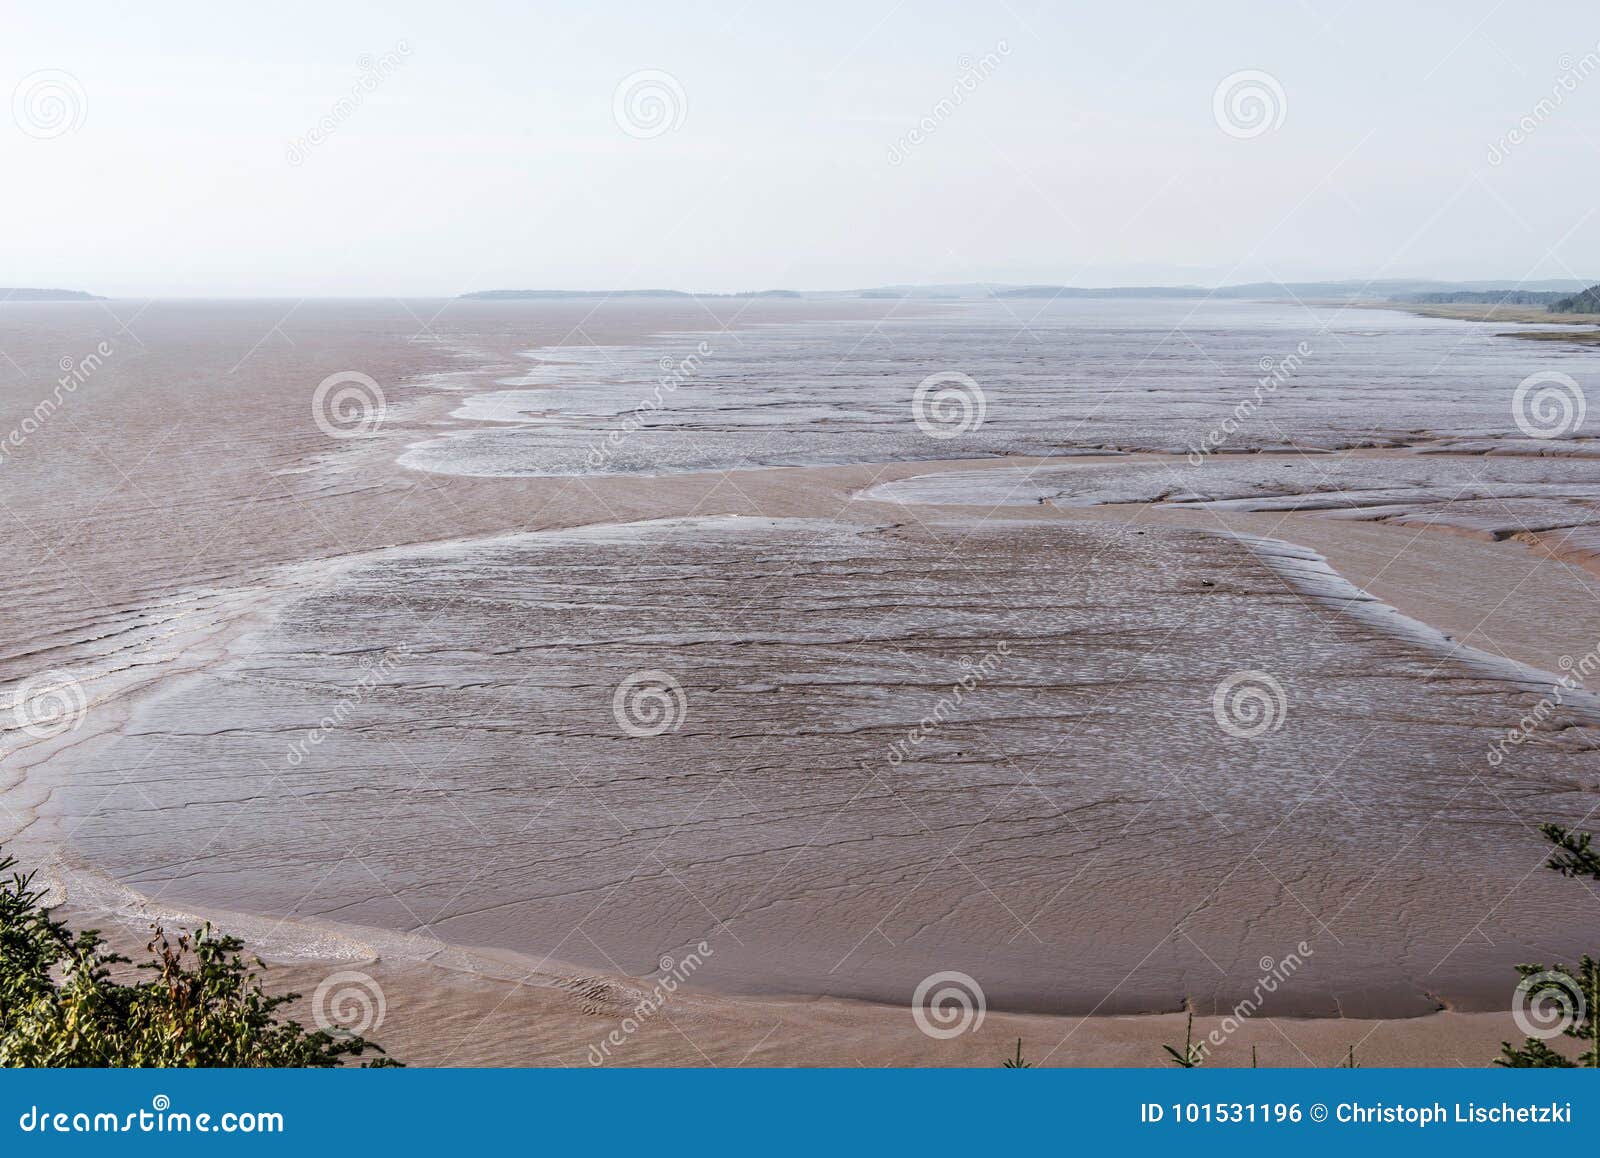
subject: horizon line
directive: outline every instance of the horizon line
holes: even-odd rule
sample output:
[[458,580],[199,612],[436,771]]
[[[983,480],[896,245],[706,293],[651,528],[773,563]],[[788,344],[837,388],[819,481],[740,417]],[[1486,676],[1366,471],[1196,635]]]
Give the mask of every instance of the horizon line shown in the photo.
[[28,304],[124,300],[152,301],[413,300],[481,301],[631,298],[744,299],[767,297],[775,299],[844,299],[895,300],[919,294],[942,294],[944,301],[975,294],[1098,295],[1133,296],[1142,293],[1211,295],[1228,292],[1316,287],[1362,290],[1401,287],[1427,287],[1486,292],[1540,292],[1527,287],[1550,287],[1546,292],[1560,292],[1569,286],[1581,289],[1600,282],[1574,278],[1471,278],[1393,277],[1368,279],[1345,277],[1204,284],[1197,282],[1152,282],[1085,286],[1043,281],[1021,282],[990,281],[911,283],[889,283],[841,289],[800,289],[784,287],[727,291],[648,287],[644,288],[574,289],[531,287],[479,289],[451,294],[435,292],[398,293],[366,292],[299,293],[295,292],[127,293],[104,294],[55,286],[19,286],[0,289],[0,304]]

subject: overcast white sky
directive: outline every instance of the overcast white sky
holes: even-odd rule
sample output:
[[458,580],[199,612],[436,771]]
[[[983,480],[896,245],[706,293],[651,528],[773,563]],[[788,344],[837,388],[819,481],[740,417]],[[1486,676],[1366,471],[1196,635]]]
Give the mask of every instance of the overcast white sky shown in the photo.
[[[497,287],[746,289],[989,280],[1095,285],[1337,277],[1600,277],[1600,6],[1590,3],[1387,2],[1146,4],[852,0],[847,3],[431,3],[162,5],[4,3],[0,83],[12,97],[11,117],[0,119],[0,210],[7,225],[0,284],[65,286],[114,295],[431,295]],[[630,136],[613,115],[618,83],[643,69],[668,73],[682,92],[681,123],[656,136]],[[1281,123],[1253,137],[1220,128],[1212,100],[1219,81],[1244,69],[1267,72],[1282,90]],[[354,108],[333,112],[361,83],[362,57],[400,61]],[[935,111],[986,53],[998,62],[954,107]],[[338,123],[291,164],[291,146],[329,116]],[[52,111],[28,103],[52,88],[68,102]],[[1508,148],[1505,135],[1526,117],[1533,132]],[[933,129],[907,149],[906,134],[924,117]]]

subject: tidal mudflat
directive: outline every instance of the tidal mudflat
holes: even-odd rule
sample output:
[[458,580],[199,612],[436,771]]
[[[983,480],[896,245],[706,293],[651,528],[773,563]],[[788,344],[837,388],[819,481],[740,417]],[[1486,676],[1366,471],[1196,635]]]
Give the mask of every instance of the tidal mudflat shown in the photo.
[[[7,728],[8,836],[43,852],[72,903],[136,925],[150,913],[241,915],[262,949],[311,970],[359,961],[404,1004],[450,1010],[510,1044],[536,1002],[614,1018],[630,991],[683,971],[689,1045],[663,1028],[640,1057],[695,1062],[693,1025],[704,1024],[708,1052],[766,1049],[762,1035],[807,1001],[813,1039],[790,1059],[849,1061],[881,1017],[904,1018],[918,984],[947,971],[975,980],[991,1012],[1069,1031],[1084,1016],[1226,1011],[1291,955],[1297,962],[1269,1009],[1282,1018],[1399,1018],[1435,1034],[1438,1010],[1505,1011],[1518,962],[1576,955],[1567,885],[1541,871],[1540,821],[1584,822],[1600,800],[1596,703],[1569,689],[1525,741],[1503,742],[1600,638],[1569,592],[1592,584],[1587,537],[1600,490],[1584,438],[1531,438],[1510,404],[1534,357],[1568,369],[1587,353],[1499,340],[1468,323],[1372,311],[1167,301],[936,308],[921,317],[860,303],[591,308],[517,302],[305,307],[295,346],[273,342],[268,308],[32,306],[6,339],[39,365],[130,326],[94,382],[7,463],[7,503],[23,524],[3,672],[13,693],[44,669],[70,675],[81,701],[69,730]],[[354,438],[314,420],[312,386],[358,365],[383,389]],[[1244,395],[1260,404],[1195,462]],[[534,1056],[477,1044],[481,1057],[575,1060],[557,1047]],[[918,384],[943,373],[937,405],[915,406]],[[922,1036],[932,1062],[967,1056]],[[1113,1033],[1086,1034],[1117,1059]]]

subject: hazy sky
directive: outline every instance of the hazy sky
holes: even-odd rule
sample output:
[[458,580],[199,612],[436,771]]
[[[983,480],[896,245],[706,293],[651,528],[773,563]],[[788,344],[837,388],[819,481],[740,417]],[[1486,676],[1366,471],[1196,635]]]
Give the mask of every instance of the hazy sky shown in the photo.
[[[1398,276],[1600,278],[1600,7],[1589,3],[1385,2],[1146,4],[852,0],[847,3],[430,3],[237,5],[5,4],[0,81],[12,97],[11,117],[0,121],[0,210],[7,225],[0,284],[61,285],[115,295],[448,294],[493,287],[839,288],[896,282],[1042,281],[1095,284]],[[671,107],[660,125],[616,110],[618,84],[641,71]],[[1267,121],[1254,123],[1213,100],[1224,77],[1243,72],[1266,101]]]

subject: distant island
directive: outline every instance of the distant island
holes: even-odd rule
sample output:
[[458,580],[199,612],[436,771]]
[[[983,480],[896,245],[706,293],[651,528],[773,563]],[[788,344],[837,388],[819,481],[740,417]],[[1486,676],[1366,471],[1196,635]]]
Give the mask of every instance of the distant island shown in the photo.
[[[1073,286],[1050,284],[965,283],[924,285],[900,284],[845,290],[807,290],[777,289],[731,293],[700,293],[670,289],[587,290],[531,289],[498,289],[460,294],[466,300],[642,299],[758,299],[925,301],[1034,299],[1207,299],[1385,301],[1413,305],[1473,304],[1487,306],[1540,306],[1563,312],[1595,313],[1585,281],[1560,279],[1535,282],[1487,281],[1447,282],[1417,279],[1354,280],[1244,283],[1211,287],[1196,285]],[[1571,308],[1558,309],[1565,300],[1579,303]]]
[[[1259,282],[1207,287],[1198,285],[1085,287],[1047,284],[1025,285],[974,283],[922,285],[899,284],[849,290],[805,291],[782,289],[734,293],[700,293],[667,289],[592,290],[504,289],[465,293],[460,298],[479,301],[641,299],[782,299],[816,301],[856,300],[931,303],[954,301],[1123,299],[1236,300],[1339,303],[1403,310],[1428,316],[1460,320],[1510,322],[1529,327],[1559,321],[1581,325],[1600,322],[1600,285],[1573,279],[1449,282],[1415,279],[1386,279],[1297,282]],[[1529,329],[1507,333],[1518,338],[1600,345],[1600,331]]]
[[661,289],[607,291],[541,290],[500,290],[480,291],[462,294],[459,298],[467,300],[548,300],[603,298],[803,298],[803,293],[791,290],[770,290],[734,293],[692,293],[685,291]]
[[1584,288],[1585,283],[1577,280],[1556,280],[1528,283],[1485,281],[1449,282],[1408,279],[1363,280],[1363,279],[1296,282],[1260,282],[1225,285],[1212,288],[1195,285],[1167,286],[1135,286],[1092,288],[1046,285],[1002,287],[991,287],[990,295],[996,298],[1171,298],[1339,300],[1364,300],[1368,299],[1502,302],[1526,297],[1551,302]]
[[105,300],[98,296],[82,291],[45,288],[0,288],[0,302],[13,301],[37,302],[42,301],[80,301]]

